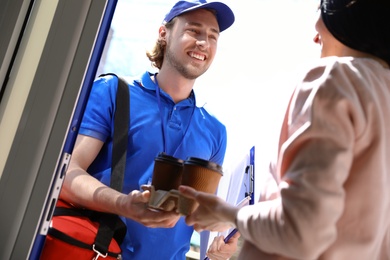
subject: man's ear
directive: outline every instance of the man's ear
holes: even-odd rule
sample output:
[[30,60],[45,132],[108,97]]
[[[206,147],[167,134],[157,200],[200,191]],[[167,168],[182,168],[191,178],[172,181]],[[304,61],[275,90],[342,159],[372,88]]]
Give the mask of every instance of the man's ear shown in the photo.
[[159,32],[159,38],[165,40],[167,31],[166,27],[163,25],[161,27],[160,25]]

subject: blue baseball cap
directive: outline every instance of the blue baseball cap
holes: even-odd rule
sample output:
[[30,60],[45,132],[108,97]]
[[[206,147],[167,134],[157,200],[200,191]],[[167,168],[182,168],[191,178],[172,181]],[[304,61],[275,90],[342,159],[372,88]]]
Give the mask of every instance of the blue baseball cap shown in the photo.
[[205,0],[188,0],[184,1],[178,1],[166,15],[163,22],[164,24],[170,22],[174,18],[184,13],[192,11],[199,9],[210,9],[215,10],[216,14],[217,21],[219,25],[220,32],[221,32],[230,27],[234,23],[235,19],[234,13],[232,11],[226,4],[219,2],[208,2]]

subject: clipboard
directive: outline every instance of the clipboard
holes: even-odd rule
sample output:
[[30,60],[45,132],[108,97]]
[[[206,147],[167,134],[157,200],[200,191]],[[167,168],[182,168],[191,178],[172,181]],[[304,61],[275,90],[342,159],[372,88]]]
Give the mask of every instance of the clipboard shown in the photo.
[[[254,181],[255,175],[254,175],[255,147],[252,147],[250,151],[249,158],[249,163],[246,167],[245,169],[243,183],[242,188],[240,192],[240,194],[244,194],[244,198],[239,202],[235,205],[238,207],[242,207],[246,205],[249,205],[254,204]],[[227,243],[232,236],[239,230],[235,229],[234,229],[229,232],[229,234],[225,237],[224,242]],[[205,260],[207,259],[209,258],[205,258]]]

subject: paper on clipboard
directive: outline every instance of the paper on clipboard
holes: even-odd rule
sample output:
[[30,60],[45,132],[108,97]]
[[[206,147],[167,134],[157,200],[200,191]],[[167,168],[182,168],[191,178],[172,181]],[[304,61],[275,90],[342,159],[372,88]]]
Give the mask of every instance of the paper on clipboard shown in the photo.
[[[246,183],[247,183],[245,171],[246,168],[249,163],[249,154],[246,154],[242,160],[238,162],[238,163],[235,168],[232,169],[231,174],[230,180],[227,193],[225,198],[227,202],[233,205],[238,205],[241,200],[245,198],[245,194],[247,187]],[[218,189],[222,188],[224,187],[220,187]]]

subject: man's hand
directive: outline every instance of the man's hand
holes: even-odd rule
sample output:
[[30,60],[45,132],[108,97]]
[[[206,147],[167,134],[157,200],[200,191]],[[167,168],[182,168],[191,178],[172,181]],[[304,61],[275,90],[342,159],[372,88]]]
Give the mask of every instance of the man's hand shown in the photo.
[[174,226],[180,218],[179,214],[173,211],[161,211],[149,208],[148,204],[150,197],[150,191],[146,191],[142,192],[136,190],[133,191],[124,198],[122,202],[124,206],[122,206],[124,215],[125,217],[130,218],[148,227],[152,227],[154,228],[159,227],[166,228],[170,228]]

